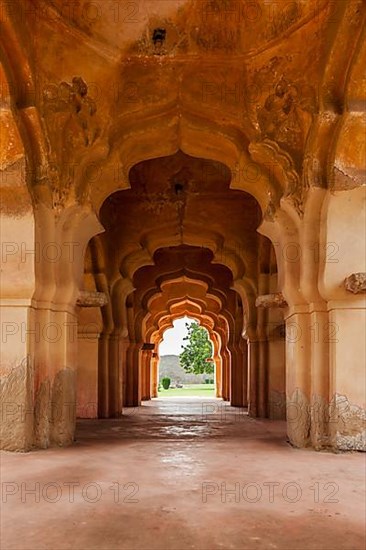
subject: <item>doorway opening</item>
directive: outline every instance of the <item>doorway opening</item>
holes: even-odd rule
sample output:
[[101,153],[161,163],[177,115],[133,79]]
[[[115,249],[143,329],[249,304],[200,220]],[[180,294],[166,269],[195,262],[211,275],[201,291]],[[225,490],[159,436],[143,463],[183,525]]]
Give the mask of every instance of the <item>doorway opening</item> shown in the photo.
[[216,396],[216,373],[214,357],[214,347],[208,331],[195,319],[185,316],[173,321],[173,327],[166,330],[159,345],[158,397],[189,397],[212,398]]

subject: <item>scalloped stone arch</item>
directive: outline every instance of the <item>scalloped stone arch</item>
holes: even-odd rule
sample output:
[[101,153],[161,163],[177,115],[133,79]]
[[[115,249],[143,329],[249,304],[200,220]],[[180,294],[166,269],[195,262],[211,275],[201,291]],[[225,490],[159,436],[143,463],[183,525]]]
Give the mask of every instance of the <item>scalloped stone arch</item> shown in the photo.
[[[189,156],[220,162],[228,167],[232,175],[231,187],[245,191],[253,196],[259,204],[263,214],[267,211],[271,196],[278,196],[278,188],[273,179],[269,177],[266,166],[260,166],[257,178],[249,180],[244,178],[249,166],[260,165],[251,159],[248,149],[249,142],[239,128],[228,128],[217,124],[209,120],[186,116],[174,108],[173,112],[160,112],[154,117],[148,118],[144,112],[139,113],[139,120],[134,120],[131,128],[119,135],[121,123],[116,123],[115,142],[110,161],[103,166],[103,187],[94,190],[91,198],[94,208],[98,213],[105,199],[116,191],[130,188],[129,177],[129,172],[134,165],[147,160],[173,155],[180,150]],[[116,171],[108,169],[109,163],[115,163],[121,168],[117,171],[120,179],[116,181]]]

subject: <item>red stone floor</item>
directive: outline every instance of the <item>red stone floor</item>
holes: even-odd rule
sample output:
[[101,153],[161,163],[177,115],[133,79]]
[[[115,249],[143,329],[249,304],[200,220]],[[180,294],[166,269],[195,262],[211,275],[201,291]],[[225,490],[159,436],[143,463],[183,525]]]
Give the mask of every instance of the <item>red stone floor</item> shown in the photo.
[[365,456],[360,453],[337,454],[294,449],[286,442],[284,422],[250,419],[241,409],[231,408],[220,400],[197,398],[165,398],[148,402],[138,409],[129,409],[121,419],[79,421],[75,445],[67,448],[55,448],[23,454],[3,452],[1,456],[2,479],[1,550],[31,550],[92,549],[171,550],[258,549],[360,550],[365,548]]

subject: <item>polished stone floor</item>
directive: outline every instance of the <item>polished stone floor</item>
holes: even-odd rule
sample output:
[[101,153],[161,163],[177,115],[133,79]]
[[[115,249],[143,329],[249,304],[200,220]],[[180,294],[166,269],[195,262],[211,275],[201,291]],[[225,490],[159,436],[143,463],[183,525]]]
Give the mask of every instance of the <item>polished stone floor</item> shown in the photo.
[[259,549],[360,550],[365,548],[365,456],[359,453],[337,454],[294,449],[286,442],[285,423],[249,418],[244,410],[232,408],[220,400],[204,398],[162,398],[148,402],[136,409],[127,409],[121,419],[79,421],[75,445],[68,448],[55,448],[23,454],[1,452],[2,483],[1,550],[125,549],[138,550],[211,550],[220,549],[255,550]]

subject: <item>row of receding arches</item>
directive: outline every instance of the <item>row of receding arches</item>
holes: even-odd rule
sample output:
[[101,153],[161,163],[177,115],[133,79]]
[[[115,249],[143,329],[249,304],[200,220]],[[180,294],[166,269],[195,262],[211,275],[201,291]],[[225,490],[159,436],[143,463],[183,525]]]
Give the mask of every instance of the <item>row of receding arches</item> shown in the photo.
[[[152,296],[146,309],[139,307],[139,298],[133,295],[126,300],[128,324],[127,336],[121,337],[101,322],[99,326],[100,333],[89,334],[84,331],[85,311],[79,320],[79,354],[83,355],[84,337],[90,350],[90,341],[94,336],[100,340],[95,350],[97,357],[94,365],[98,372],[99,392],[90,397],[92,401],[98,394],[98,409],[101,416],[118,416],[122,411],[123,406],[137,406],[144,400],[156,397],[158,362],[157,350],[165,330],[170,327],[175,319],[188,315],[197,319],[208,331],[214,347],[214,358],[216,370],[217,395],[237,406],[247,406],[250,398],[250,412],[255,415],[277,417],[283,417],[284,411],[285,374],[283,321],[282,317],[272,320],[270,333],[265,330],[261,341],[248,343],[243,336],[243,311],[240,296],[231,290],[225,307],[215,298],[210,297],[206,284],[200,280],[182,276],[164,280],[161,291]],[[85,354],[88,368],[79,380],[81,390],[90,383],[91,354]],[[153,344],[150,349],[143,348],[145,343]],[[259,367],[260,358],[268,361]],[[93,323],[88,317],[88,323],[95,327]],[[78,377],[82,373],[79,366]]]
[[[248,406],[254,416],[284,418],[285,381],[283,316],[281,310],[257,312],[253,298],[258,294],[258,280],[263,293],[277,290],[277,269],[274,251],[268,239],[256,231],[261,218],[257,202],[245,192],[230,190],[230,177],[227,168],[222,164],[192,157],[179,152],[174,156],[145,161],[133,168],[130,173],[131,189],[113,194],[102,205],[100,218],[106,232],[93,238],[88,247],[84,277],[84,288],[90,291],[102,291],[108,296],[108,303],[101,308],[79,309],[79,357],[78,384],[82,416],[83,403],[89,400],[98,402],[95,413],[103,417],[118,416],[125,406],[135,406],[156,395],[158,364],[158,348],[164,332],[176,318],[188,315],[197,319],[208,330],[213,343],[216,372],[216,394],[236,406]],[[94,340],[94,362],[83,350],[91,347]],[[98,327],[94,332],[85,330],[87,326]],[[91,391],[85,396],[86,386]]]

